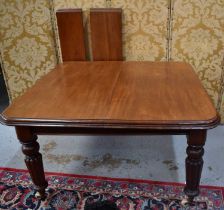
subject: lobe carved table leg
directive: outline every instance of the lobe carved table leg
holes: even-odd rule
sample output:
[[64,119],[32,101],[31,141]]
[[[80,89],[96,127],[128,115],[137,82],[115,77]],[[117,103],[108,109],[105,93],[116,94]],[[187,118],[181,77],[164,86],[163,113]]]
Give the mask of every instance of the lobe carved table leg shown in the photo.
[[199,195],[199,186],[201,175],[203,165],[203,161],[202,157],[204,153],[204,151],[203,147],[205,143],[206,137],[206,130],[195,130],[190,132],[188,136],[188,142],[186,164],[186,186],[184,190],[185,194],[188,196],[188,200],[189,202],[193,202],[194,197],[198,195]]
[[35,188],[40,195],[40,198],[43,199],[46,197],[45,194],[45,189],[47,188],[48,184],[46,180],[45,179],[44,171],[43,167],[42,156],[39,152],[39,143],[35,140],[37,140],[37,136],[33,134],[30,128],[28,127],[16,127],[16,131],[18,139],[19,139],[21,144],[22,144],[22,150],[25,155],[25,162],[28,169],[33,182],[35,186]]

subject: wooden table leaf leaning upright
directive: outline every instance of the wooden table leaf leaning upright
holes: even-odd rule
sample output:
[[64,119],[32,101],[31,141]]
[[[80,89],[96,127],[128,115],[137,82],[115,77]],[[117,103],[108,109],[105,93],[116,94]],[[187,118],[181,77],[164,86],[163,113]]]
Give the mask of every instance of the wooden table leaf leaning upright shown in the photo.
[[130,135],[145,134],[182,134],[187,136],[188,141],[186,164],[186,183],[185,192],[191,202],[199,193],[199,185],[203,161],[202,157],[204,152],[203,147],[205,143],[207,130],[216,126],[219,122],[219,118],[207,94],[190,65],[180,62],[139,62],[107,61],[85,62],[65,62],[59,65],[53,70],[41,79],[22,96],[15,99],[11,105],[1,114],[1,123],[11,126],[15,126],[18,138],[22,145],[22,150],[25,155],[25,161],[36,189],[44,199],[47,184],[44,173],[41,154],[39,152],[39,145],[37,141],[37,135],[52,134],[58,135],[63,134],[126,134]]

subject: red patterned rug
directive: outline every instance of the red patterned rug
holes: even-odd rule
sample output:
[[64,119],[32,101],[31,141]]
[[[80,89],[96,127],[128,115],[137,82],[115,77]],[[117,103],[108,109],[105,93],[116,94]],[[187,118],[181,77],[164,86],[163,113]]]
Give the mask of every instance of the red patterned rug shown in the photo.
[[44,210],[57,209],[61,210],[66,209],[97,210],[159,210],[200,209],[224,209],[224,188],[219,187],[203,186],[201,188],[201,194],[195,200],[192,206],[183,205],[181,201],[185,198],[183,191],[184,184],[158,182],[152,181],[128,179],[120,179],[101,177],[84,176],[80,175],[74,175],[55,173],[46,173],[46,177],[50,186],[47,191],[48,195],[47,199],[45,201],[41,201],[36,198],[28,172],[25,170],[21,170],[6,168],[0,168],[0,209],[39,209]]

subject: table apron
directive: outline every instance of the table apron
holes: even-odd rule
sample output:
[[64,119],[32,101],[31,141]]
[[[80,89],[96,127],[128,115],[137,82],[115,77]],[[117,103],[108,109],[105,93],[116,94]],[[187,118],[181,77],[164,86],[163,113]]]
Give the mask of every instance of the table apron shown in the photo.
[[139,129],[111,128],[83,128],[63,127],[30,127],[30,128],[34,134],[39,135],[188,135],[191,130],[198,130],[196,129],[188,129],[184,130],[178,129]]

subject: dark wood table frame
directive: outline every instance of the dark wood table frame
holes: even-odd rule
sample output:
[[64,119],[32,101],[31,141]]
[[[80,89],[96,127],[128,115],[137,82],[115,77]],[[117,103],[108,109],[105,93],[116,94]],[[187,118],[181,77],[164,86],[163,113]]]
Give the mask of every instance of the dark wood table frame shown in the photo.
[[[182,121],[177,121],[169,122],[165,120],[145,122],[140,120],[138,121],[116,120],[112,119],[108,120],[104,119],[90,120],[86,119],[76,120],[63,119],[57,120],[53,119],[29,118],[27,116],[18,118],[15,113],[20,109],[20,105],[24,107],[23,101],[31,97],[30,94],[32,95],[41,85],[44,81],[50,81],[50,77],[58,77],[54,71],[50,76],[46,76],[21,98],[17,100],[1,115],[0,120],[3,124],[15,126],[18,139],[22,145],[22,150],[25,155],[25,162],[30,174],[36,190],[39,192],[41,198],[45,199],[45,189],[47,188],[48,184],[45,178],[42,160],[42,156],[39,152],[39,145],[37,141],[37,135],[47,135],[51,134],[56,135],[70,134],[75,135],[83,134],[88,135],[117,135],[115,134],[123,135],[168,134],[175,134],[186,135],[188,145],[187,149],[186,168],[186,185],[184,191],[190,202],[199,194],[199,186],[203,162],[202,157],[204,153],[203,147],[205,143],[207,130],[216,126],[219,122],[219,117],[215,111],[214,117],[209,120],[203,121],[196,120]],[[206,99],[204,102],[210,104],[205,108],[209,110],[208,106],[212,106]],[[107,61],[106,65],[111,65]],[[185,64],[181,64],[185,68]],[[197,83],[200,80],[196,79]],[[122,64],[117,62],[118,65]],[[135,65],[139,64],[133,63]],[[122,77],[120,72],[120,77]]]

